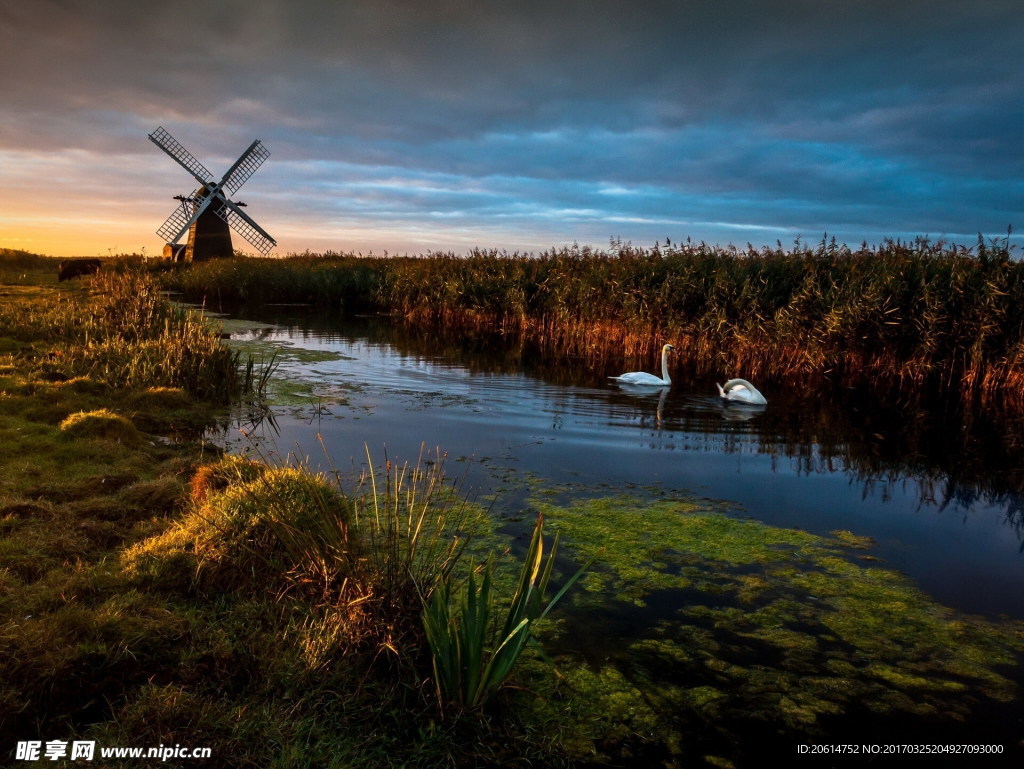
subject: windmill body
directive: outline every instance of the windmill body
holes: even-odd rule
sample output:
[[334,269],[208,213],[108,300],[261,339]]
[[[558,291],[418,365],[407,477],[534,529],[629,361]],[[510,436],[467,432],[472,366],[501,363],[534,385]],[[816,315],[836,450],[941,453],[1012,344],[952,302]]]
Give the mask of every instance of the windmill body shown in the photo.
[[[219,216],[215,211],[212,205],[207,205],[203,211],[194,219],[189,227],[187,244],[184,255],[184,261],[202,261],[225,256],[231,256],[233,252],[230,229],[227,221]],[[197,196],[201,198],[207,197],[208,193],[204,187],[197,191]]]
[[[193,156],[163,128],[159,128],[148,137],[195,178],[199,185],[189,196],[175,196],[180,205],[156,232],[168,243],[164,250],[165,256],[188,261],[199,261],[232,255],[231,228],[239,234],[264,256],[276,245],[276,241],[240,209],[245,203],[231,201],[226,194],[234,194],[269,156],[269,152],[258,139],[240,156],[219,181]],[[188,232],[187,244],[182,251],[179,241]]]

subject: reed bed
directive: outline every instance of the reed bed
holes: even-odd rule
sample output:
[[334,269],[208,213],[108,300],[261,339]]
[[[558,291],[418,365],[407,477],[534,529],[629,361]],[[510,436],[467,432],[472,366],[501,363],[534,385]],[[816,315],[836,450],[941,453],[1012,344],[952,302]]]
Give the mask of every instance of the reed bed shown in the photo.
[[42,339],[58,345],[37,362],[45,375],[52,377],[84,376],[119,387],[142,389],[150,387],[180,387],[198,397],[225,402],[241,394],[244,382],[239,378],[239,356],[220,341],[199,313],[178,308],[168,303],[150,276],[134,271],[110,271],[93,275],[89,292],[79,290],[55,292],[44,302],[33,302],[26,311],[24,304],[0,303],[0,336],[21,342],[25,352],[31,352],[31,340]]
[[576,247],[535,255],[477,250],[466,256],[438,253],[417,257],[367,257],[305,254],[277,260],[244,258],[203,264],[170,274],[169,281],[193,300],[302,302],[349,311],[373,310],[398,315],[410,322],[522,337],[554,354],[582,356],[598,367],[626,357],[649,362],[669,339],[679,348],[681,364],[702,375],[743,376],[765,381],[800,380],[805,384],[873,382],[904,389],[942,389],[984,400],[1024,390],[1024,265],[1014,259],[1009,239],[996,243],[979,242],[974,248],[917,240],[855,249],[823,240],[817,247],[724,249],[693,243],[638,248],[614,242],[609,250]]
[[182,292],[187,300],[202,303],[218,304],[222,302],[254,304],[281,303],[309,303],[323,308],[350,311],[377,310],[380,291],[381,270],[378,260],[344,256],[330,252],[324,255],[303,254],[281,259],[267,259],[241,256],[231,259],[214,260],[183,269],[170,269],[162,272],[162,280],[165,286]]

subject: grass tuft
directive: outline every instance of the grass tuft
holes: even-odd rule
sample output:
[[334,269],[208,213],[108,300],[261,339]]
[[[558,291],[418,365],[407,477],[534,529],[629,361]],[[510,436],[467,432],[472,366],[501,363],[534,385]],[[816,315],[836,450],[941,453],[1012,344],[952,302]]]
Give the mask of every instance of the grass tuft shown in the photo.
[[93,438],[120,443],[133,447],[141,445],[143,441],[142,436],[130,420],[107,409],[101,409],[93,411],[85,411],[74,413],[63,420],[59,426],[60,430],[73,437],[80,438]]

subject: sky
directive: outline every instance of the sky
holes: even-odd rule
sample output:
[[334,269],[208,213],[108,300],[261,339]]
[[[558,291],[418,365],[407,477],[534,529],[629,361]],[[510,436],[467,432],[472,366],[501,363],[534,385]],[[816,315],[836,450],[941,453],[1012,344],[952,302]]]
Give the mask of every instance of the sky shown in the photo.
[[689,240],[743,247],[819,241],[826,235],[851,245],[922,236],[968,243],[1024,229],[1024,9],[1019,0],[650,0],[320,0],[172,0],[0,0],[0,246],[54,255],[158,254],[164,243],[155,233],[195,181],[146,138],[161,125],[218,177],[258,137],[272,155],[237,194],[248,214],[279,242],[274,255],[310,251],[421,253],[479,248],[535,252],[577,243],[606,248],[613,239],[641,246]]

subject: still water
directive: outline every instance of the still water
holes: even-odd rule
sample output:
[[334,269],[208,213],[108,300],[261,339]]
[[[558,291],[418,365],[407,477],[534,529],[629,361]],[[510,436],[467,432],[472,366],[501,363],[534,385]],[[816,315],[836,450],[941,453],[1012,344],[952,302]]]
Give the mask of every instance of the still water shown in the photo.
[[[834,402],[792,389],[763,387],[768,407],[723,406],[713,382],[682,378],[669,389],[630,388],[616,384],[578,359],[545,360],[516,349],[463,340],[447,341],[402,330],[386,320],[331,320],[304,315],[299,308],[264,308],[262,320],[225,320],[235,345],[261,356],[277,350],[279,365],[273,383],[273,420],[252,425],[242,416],[217,438],[236,450],[255,443],[264,452],[322,457],[325,446],[335,467],[361,466],[370,456],[414,463],[423,448],[445,452],[452,474],[466,473],[462,490],[484,497],[498,491],[497,509],[516,503],[515,474],[591,492],[656,487],[725,502],[734,512],[761,522],[825,535],[840,528],[875,540],[870,553],[887,567],[906,574],[939,603],[967,613],[1024,618],[1024,519],[1021,494],[1013,487],[1021,466],[998,423],[966,433],[961,417],[936,417],[916,406],[883,408],[877,403]],[[656,362],[622,361],[622,370],[654,369]]]
[[[841,528],[875,541],[870,554],[905,574],[941,604],[966,612],[1024,618],[1024,498],[1014,486],[1021,460],[985,433],[964,436],[956,417],[925,419],[920,407],[883,413],[878,404],[839,403],[791,389],[765,388],[768,408],[722,403],[713,382],[683,378],[664,390],[618,385],[579,360],[542,360],[490,345],[442,341],[400,330],[381,318],[333,321],[279,309],[266,315],[267,321],[224,321],[235,345],[264,357],[276,350],[278,363],[272,384],[272,419],[253,424],[243,415],[217,438],[235,451],[252,444],[268,454],[323,457],[325,446],[336,468],[364,465],[367,458],[415,462],[423,449],[442,452],[467,493],[484,497],[497,491],[512,505],[517,497],[508,484],[509,472],[592,490],[658,487],[727,503],[736,513],[772,525],[805,529],[820,536]],[[623,360],[623,370],[654,369],[655,362]]]
[[[998,745],[1008,765],[1019,765],[1024,720],[1019,707],[1021,633],[1011,620],[1024,619],[1024,510],[1022,506],[1024,419],[929,406],[908,398],[763,385],[768,407],[727,406],[717,397],[715,383],[678,370],[670,389],[631,389],[607,380],[608,375],[654,367],[657,361],[616,361],[609,371],[580,359],[540,354],[518,342],[412,330],[385,319],[332,319],[281,306],[223,321],[242,354],[279,362],[270,383],[272,407],[238,412],[213,438],[232,451],[256,451],[272,459],[298,455],[325,469],[360,470],[370,460],[415,463],[423,450],[441,453],[464,494],[489,503],[504,532],[522,538],[544,493],[559,506],[569,554],[575,524],[578,544],[599,531],[601,551],[617,552],[619,574],[631,573],[639,585],[659,568],[643,601],[630,602],[627,586],[575,590],[559,609],[563,630],[549,650],[582,658],[599,698],[611,665],[619,691],[643,708],[660,701],[644,730],[657,723],[684,742],[686,756],[721,755],[759,766],[761,752],[793,756],[795,741],[817,733],[825,742],[879,738]],[[767,548],[768,562],[695,561],[701,548],[760,547],[743,541],[750,531],[771,531],[749,520],[786,530],[788,539],[847,531],[869,546],[838,561],[819,547],[814,564],[795,551]],[[602,529],[602,509],[585,501],[614,499],[626,491],[636,499],[688,499],[729,517],[689,517],[720,528],[687,544],[676,536],[689,526],[675,513],[642,502]],[[738,598],[746,587],[761,592],[757,602]],[[926,595],[920,596],[893,572],[900,572]]]

